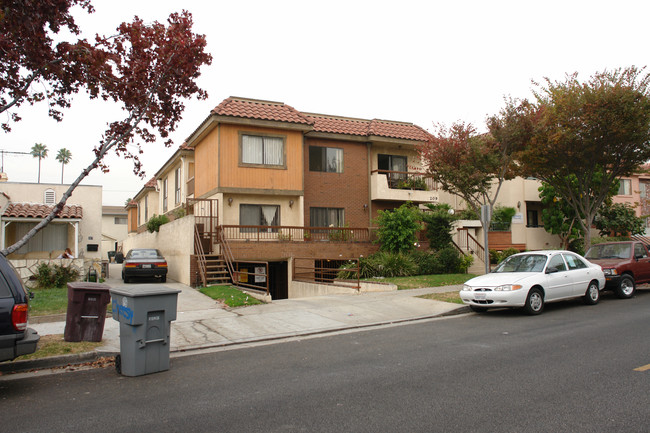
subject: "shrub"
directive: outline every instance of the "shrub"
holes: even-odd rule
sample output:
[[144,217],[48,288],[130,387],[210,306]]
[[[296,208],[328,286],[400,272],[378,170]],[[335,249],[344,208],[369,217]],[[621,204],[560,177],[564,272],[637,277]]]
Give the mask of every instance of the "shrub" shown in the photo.
[[157,232],[158,232],[160,226],[169,222],[169,218],[165,215],[155,215],[155,214],[148,220],[146,225],[147,229],[150,233]]
[[381,243],[381,250],[396,253],[409,251],[413,249],[417,241],[416,233],[420,228],[421,215],[420,211],[410,203],[406,203],[398,208],[391,211],[378,211],[378,216],[375,222],[379,227],[377,231],[378,238],[377,242]]
[[462,254],[460,257],[460,263],[458,271],[458,273],[466,273],[473,263],[474,259],[474,256],[470,254]]
[[437,257],[434,252],[426,251],[416,251],[411,252],[411,256],[418,268],[417,275],[430,275],[438,273],[439,268],[437,265]]
[[456,218],[448,212],[452,209],[449,205],[445,204],[434,205],[428,204],[427,207],[431,210],[428,212],[423,212],[422,219],[426,226],[425,230],[425,234],[430,244],[430,248],[436,250],[442,249],[450,245],[452,241],[452,223]]
[[460,220],[480,220],[480,216],[473,210],[469,208],[467,209],[463,209],[455,213],[456,218]]
[[48,263],[42,262],[37,266],[36,271],[33,276],[36,281],[36,287],[40,289],[47,289],[53,287],[53,273],[52,269]]
[[461,261],[460,252],[452,247],[448,247],[440,250],[436,253],[438,265],[440,270],[438,273],[455,273],[459,272]]
[[68,282],[76,281],[79,276],[79,271],[71,266],[66,266],[55,264],[53,268],[52,278],[54,287],[65,287]]
[[516,209],[511,207],[497,206],[493,208],[493,212],[491,226],[493,230],[501,230],[505,231],[509,230],[511,225],[512,219],[516,213]]

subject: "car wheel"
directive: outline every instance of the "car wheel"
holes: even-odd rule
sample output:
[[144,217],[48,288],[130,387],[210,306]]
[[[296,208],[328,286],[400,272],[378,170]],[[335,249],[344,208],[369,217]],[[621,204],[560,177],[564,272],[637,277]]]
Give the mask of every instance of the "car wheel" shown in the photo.
[[582,298],[584,303],[588,305],[594,305],[598,303],[600,298],[600,293],[598,285],[595,281],[591,281],[589,285],[585,294]]
[[529,292],[526,299],[526,303],[524,307],[525,313],[531,315],[535,315],[539,314],[543,311],[544,305],[544,299],[542,291],[538,288],[532,288]]
[[487,311],[487,309],[486,307],[482,307],[478,306],[470,305],[470,309],[474,312],[479,313],[483,313]]
[[166,282],[166,275],[162,275],[164,276],[161,276],[161,282],[164,283]]
[[622,275],[619,286],[616,290],[616,294],[618,298],[624,299],[631,298],[635,293],[635,283],[633,278],[629,275]]
[[125,284],[129,282],[129,280],[127,276],[126,276],[124,272],[122,272],[122,277],[123,281]]

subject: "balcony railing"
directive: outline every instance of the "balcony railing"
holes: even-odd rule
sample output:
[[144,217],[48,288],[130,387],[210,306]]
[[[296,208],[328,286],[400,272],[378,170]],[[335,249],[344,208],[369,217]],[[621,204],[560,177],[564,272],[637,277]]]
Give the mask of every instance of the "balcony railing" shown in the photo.
[[409,172],[385,170],[372,170],[371,174],[376,173],[385,175],[387,178],[389,189],[417,190],[422,191],[438,191],[438,184],[424,173],[418,172]]
[[375,239],[375,230],[368,228],[329,227],[274,226],[247,225],[223,225],[223,234],[224,238],[230,241],[254,241],[259,242],[263,241],[290,242],[370,242]]

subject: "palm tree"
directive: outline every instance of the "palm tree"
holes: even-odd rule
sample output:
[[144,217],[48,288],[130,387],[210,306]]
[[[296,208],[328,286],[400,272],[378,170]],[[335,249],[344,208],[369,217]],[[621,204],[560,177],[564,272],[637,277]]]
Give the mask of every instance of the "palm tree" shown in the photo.
[[61,148],[58,152],[56,158],[56,160],[60,162],[62,165],[62,167],[61,184],[63,184],[64,167],[71,159],[71,153],[68,149],[64,148]]
[[42,159],[46,157],[47,157],[48,150],[46,145],[40,143],[36,143],[31,149],[31,152],[30,152],[32,156],[39,159],[38,182],[39,184],[40,182],[41,160]]

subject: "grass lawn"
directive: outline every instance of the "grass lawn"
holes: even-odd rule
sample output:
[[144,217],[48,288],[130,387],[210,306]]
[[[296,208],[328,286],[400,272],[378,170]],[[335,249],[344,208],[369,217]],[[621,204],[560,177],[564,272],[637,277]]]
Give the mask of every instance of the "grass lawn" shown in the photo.
[[458,291],[451,291],[453,292],[437,293],[433,293],[420,296],[418,297],[420,298],[453,303],[460,304],[464,304],[460,298]]
[[472,274],[438,274],[434,275],[424,275],[404,277],[376,278],[369,279],[369,281],[387,282],[396,284],[399,290],[403,290],[430,287],[437,287],[449,285],[455,285],[462,284],[468,280],[476,276]]
[[34,353],[21,356],[15,359],[15,361],[36,359],[54,356],[74,354],[90,352],[105,343],[99,342],[66,342],[63,338],[63,334],[58,334],[56,335],[42,335],[38,343],[37,349]]
[[60,288],[40,289],[33,289],[31,290],[35,297],[29,301],[30,312],[29,312],[30,316],[37,316],[59,314],[66,313],[67,309],[67,287]]
[[216,300],[220,300],[230,307],[237,307],[262,304],[263,302],[229,285],[216,285],[203,288],[200,289],[200,292]]

